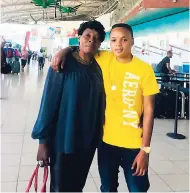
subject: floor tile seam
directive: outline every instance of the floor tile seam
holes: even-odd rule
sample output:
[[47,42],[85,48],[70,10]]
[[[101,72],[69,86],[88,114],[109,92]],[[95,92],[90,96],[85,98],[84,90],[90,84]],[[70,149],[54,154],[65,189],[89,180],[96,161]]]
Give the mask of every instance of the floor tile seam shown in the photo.
[[[183,174],[188,174],[189,176],[189,173],[184,170],[179,166],[178,167],[185,173]],[[176,165],[177,165],[174,160],[171,160],[172,163]],[[184,161],[186,161],[185,159]],[[189,162],[188,160],[187,162]],[[183,161],[183,160],[182,159],[182,161]],[[177,162],[177,161],[176,160],[176,162]],[[179,162],[180,162],[180,161],[179,160]],[[188,163],[188,165],[189,165],[189,164]]]
[[[167,184],[168,188],[169,186],[171,190],[175,192],[176,192],[164,179],[159,175],[158,175],[161,180],[166,184]],[[167,174],[163,176],[171,175],[172,174]],[[161,175],[163,175],[162,173]]]
[[[150,169],[153,170],[156,175],[158,175],[156,171],[150,166],[150,163],[148,167],[152,168]],[[149,173],[148,175],[150,175]]]
[[15,133],[11,134],[10,133],[8,134],[4,133],[6,134],[1,133],[1,135],[8,136],[17,136],[15,137],[24,135],[24,133],[22,134]]
[[[99,190],[100,187],[97,186],[99,185],[97,185],[95,180],[93,176],[92,177],[93,181],[96,187],[97,192],[101,192]],[[99,177],[99,179],[100,179],[100,178]]]
[[186,160],[182,159],[181,160],[177,159],[174,159],[170,158],[170,161],[188,161],[189,163],[189,159],[184,159]]
[[[24,141],[26,126],[26,122],[25,120],[24,134],[23,132],[22,141],[21,154],[19,162],[18,174],[17,179],[16,187],[16,191],[17,193],[18,184],[20,173],[21,164],[22,158],[22,154],[24,145]],[[27,114],[26,119],[28,116],[28,111],[29,105],[29,101],[26,103],[28,103],[27,107],[28,105],[27,110]]]
[[21,163],[21,167],[31,167],[32,166],[36,167],[36,164],[33,165],[31,164],[26,165]]
[[[20,136],[24,135],[24,131],[22,132],[1,132],[1,135],[16,135],[19,136],[20,134]],[[18,135],[17,135],[17,134],[18,134]]]
[[[24,142],[26,128],[27,122],[28,121],[25,121],[25,126],[23,136],[23,141],[21,150],[21,154],[19,164],[18,176],[17,177],[16,191],[17,193],[19,178],[20,174],[20,170],[21,166],[22,156],[23,155],[22,152],[23,154]],[[28,101],[27,104],[28,102],[27,107],[27,113],[26,120],[27,120],[28,119],[29,109],[29,99]]]
[[20,153],[0,153],[0,155],[21,155],[21,151]]
[[20,171],[21,166],[22,154],[24,141],[24,134],[22,138],[23,138],[23,141],[21,149],[21,153],[19,161],[18,172],[17,178],[16,189],[16,193],[17,191],[18,186],[18,182]]
[[163,176],[176,175],[184,175],[185,174],[186,176],[186,173],[172,173],[168,174],[158,174],[160,177],[162,175]]
[[22,155],[33,154],[37,154],[36,150],[35,152],[27,152],[29,153],[22,152]]
[[26,132],[27,124],[27,123],[29,115],[29,112],[30,100],[28,102],[27,113],[26,111],[27,114],[25,124],[24,133],[23,131],[25,137]]
[[[151,168],[156,174],[161,175],[167,175],[180,174],[188,174],[180,167],[179,167],[182,173],[176,173],[164,174],[160,174],[153,170],[152,167]],[[172,162],[172,164],[176,165],[174,164],[176,163],[172,160],[168,160]],[[162,161],[164,161],[163,159]],[[166,159],[166,161],[167,161],[167,160]]]
[[[173,173],[156,173],[156,175],[179,175],[188,174],[186,172],[182,171],[182,173],[177,172]],[[151,175],[152,175],[152,174],[151,173]],[[154,174],[153,173],[153,175],[154,175]]]
[[1,185],[3,183],[17,183],[17,181],[8,181],[4,180],[6,181],[2,180],[4,181],[0,181]]

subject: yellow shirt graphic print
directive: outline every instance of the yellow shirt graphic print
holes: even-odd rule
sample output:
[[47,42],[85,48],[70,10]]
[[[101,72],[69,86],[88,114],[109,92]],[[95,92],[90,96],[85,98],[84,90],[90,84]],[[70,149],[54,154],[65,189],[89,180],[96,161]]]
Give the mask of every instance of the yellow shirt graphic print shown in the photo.
[[133,74],[129,72],[126,72],[124,76],[123,86],[122,91],[122,100],[124,108],[123,109],[123,125],[126,126],[130,126],[136,128],[138,128],[139,121],[139,117],[136,110],[135,111],[133,107],[135,106],[136,97],[138,89],[138,82],[140,78],[140,77]]
[[158,86],[155,77],[152,67],[148,64],[142,61],[135,57],[133,57],[132,61],[128,63],[122,63],[118,62],[112,53],[106,52],[101,52],[99,57],[96,57],[96,59],[102,69],[106,94],[106,107],[105,122],[103,140],[104,142],[115,146],[129,148],[140,148],[142,145],[142,129],[138,127],[139,122],[143,111],[143,97],[146,96],[155,94],[159,92]]

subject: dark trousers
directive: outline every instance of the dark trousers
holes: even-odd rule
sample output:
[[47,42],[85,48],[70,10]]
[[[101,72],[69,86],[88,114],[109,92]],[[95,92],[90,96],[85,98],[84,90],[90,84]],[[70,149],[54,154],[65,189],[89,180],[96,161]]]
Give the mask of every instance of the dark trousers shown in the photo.
[[44,65],[44,58],[43,57],[39,57],[39,69],[43,69]]
[[145,174],[145,176],[132,176],[132,174],[136,171],[131,169],[133,162],[135,159],[140,150],[138,149],[127,149],[109,145],[105,143],[104,142],[98,152],[98,162],[99,172],[101,179],[101,191],[104,192],[117,192],[117,189],[119,185],[118,180],[119,166],[123,167],[126,182],[129,190],[131,192],[147,192],[149,188],[149,184],[148,173]]
[[21,65],[23,69],[26,65],[27,61],[28,60],[21,59]]
[[[170,76],[169,78],[168,74],[164,74],[163,76],[162,74],[161,80],[162,82],[167,83],[170,81]],[[161,85],[161,90],[163,90],[165,86]]]
[[51,156],[50,165],[51,180],[50,183],[50,192],[82,192],[83,188],[84,188],[85,184],[91,164],[95,153],[95,149],[94,148],[91,152],[85,153],[68,154],[60,153]]
[[30,56],[32,55],[28,56],[28,64],[30,64],[30,61],[32,56]]

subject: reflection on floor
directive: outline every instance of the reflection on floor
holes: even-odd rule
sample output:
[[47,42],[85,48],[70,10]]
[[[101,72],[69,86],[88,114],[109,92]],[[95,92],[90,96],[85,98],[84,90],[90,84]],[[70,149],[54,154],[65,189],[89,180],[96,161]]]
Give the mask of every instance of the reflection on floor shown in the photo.
[[[25,72],[18,75],[1,75],[1,111],[1,135],[2,139],[1,158],[1,192],[24,192],[28,182],[36,163],[36,155],[38,142],[31,139],[30,134],[36,118],[39,108],[44,82],[49,65],[47,62],[43,71],[38,71],[38,67],[35,61],[32,61],[30,66],[26,66]],[[172,192],[189,191],[188,182],[189,170],[188,166],[189,160],[189,139],[181,140],[175,140],[167,137],[165,133],[173,131],[173,120],[155,120],[155,125],[152,142],[152,152],[150,158],[150,170],[149,168],[151,186],[149,192]],[[97,156],[95,156],[84,191],[93,192],[99,191],[100,184],[100,180],[97,167]],[[188,121],[179,121],[179,132],[189,137],[188,125]],[[121,168],[119,175],[119,183],[120,181],[119,191],[128,192],[123,173]]]

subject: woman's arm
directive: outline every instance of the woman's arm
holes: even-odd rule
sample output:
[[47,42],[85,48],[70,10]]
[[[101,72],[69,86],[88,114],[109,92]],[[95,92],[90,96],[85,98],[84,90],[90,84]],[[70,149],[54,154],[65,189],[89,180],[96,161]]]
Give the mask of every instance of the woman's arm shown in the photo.
[[49,163],[49,145],[48,143],[53,131],[53,129],[56,129],[54,124],[55,118],[58,114],[59,107],[62,94],[63,77],[63,73],[56,73],[50,66],[47,76],[45,84],[42,98],[39,112],[38,117],[32,132],[32,138],[35,139],[39,139],[39,145],[37,155],[37,161],[41,161],[43,162],[42,166],[46,165],[46,167]]
[[62,70],[64,66],[64,63],[66,59],[67,54],[78,48],[79,47],[66,47],[66,48],[59,50],[53,58],[52,61],[51,66],[55,71],[59,72],[61,68]]
[[47,144],[50,136],[51,134],[51,129],[55,129],[52,124],[53,124],[54,119],[58,112],[59,107],[62,94],[63,77],[63,73],[56,73],[50,66],[45,83],[44,89],[41,102],[39,113],[34,127],[32,133],[32,138],[35,139],[39,139],[39,143],[42,144]]
[[[75,46],[76,47],[69,47],[62,49],[56,53],[57,54],[53,57],[52,61],[51,66],[55,71],[59,72],[61,67],[61,69],[63,69],[65,60],[68,53],[76,50],[77,49],[79,48]],[[102,67],[106,60],[106,64],[107,63],[113,58],[113,53],[108,51],[99,51],[98,54],[95,55],[95,58],[100,67]]]
[[154,95],[160,92],[159,91],[159,90],[157,82],[152,67],[148,66],[147,70],[146,68],[146,73],[142,79],[143,102],[142,100],[143,107],[143,129],[142,144],[142,148],[139,153],[136,157],[131,168],[134,169],[136,165],[136,170],[134,174],[132,175],[137,176],[144,176],[148,169],[149,159],[149,153],[147,153],[142,149],[145,147],[150,147],[151,140],[153,127],[154,119]]
[[[154,119],[154,95],[149,95],[151,96],[144,96],[143,103],[144,103],[143,122],[143,132],[142,143],[142,147],[150,147],[151,140],[152,136],[153,127]],[[134,169],[136,165],[136,170],[134,174],[132,175],[137,176],[144,176],[148,169],[149,161],[149,154],[147,154],[144,150],[140,150],[139,154],[138,154],[133,163],[132,168],[133,169]]]
[[170,64],[171,63],[167,63],[166,65],[169,71],[169,73],[175,73],[175,70],[172,70]]
[[151,140],[153,127],[154,119],[154,95],[149,95],[151,96],[144,96],[144,104],[143,121],[143,136],[142,147],[150,147]]

